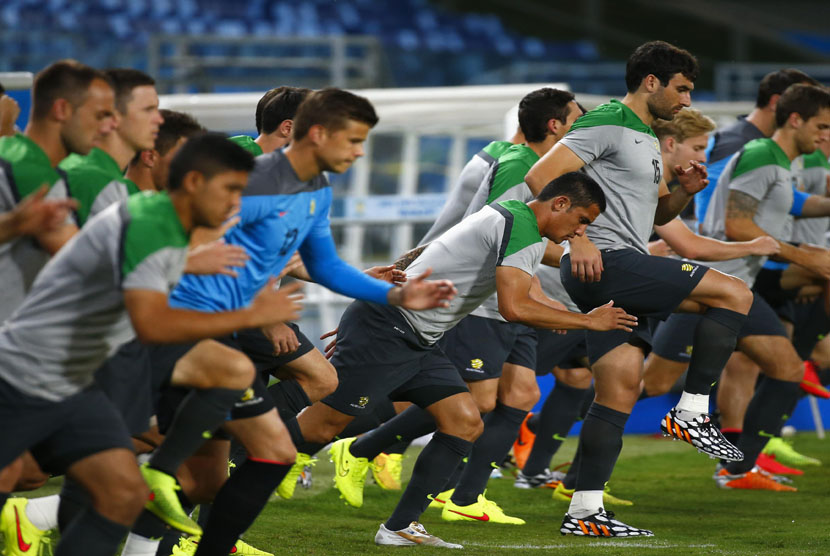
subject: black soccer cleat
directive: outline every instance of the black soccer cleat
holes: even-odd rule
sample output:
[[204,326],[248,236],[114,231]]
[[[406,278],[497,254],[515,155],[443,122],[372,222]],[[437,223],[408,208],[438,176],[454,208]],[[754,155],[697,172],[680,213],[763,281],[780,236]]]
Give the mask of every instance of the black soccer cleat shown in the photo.
[[727,461],[742,461],[744,457],[743,453],[728,441],[714,424],[709,414],[703,413],[691,420],[685,420],[677,417],[677,409],[673,407],[661,422],[661,430],[664,435],[687,442],[696,448],[700,452],[705,454],[714,459],[721,459]]
[[614,512],[605,511],[601,507],[599,512],[583,518],[576,518],[566,513],[559,531],[563,535],[571,534],[579,536],[600,537],[649,537],[654,536],[652,531],[632,527],[614,519]]

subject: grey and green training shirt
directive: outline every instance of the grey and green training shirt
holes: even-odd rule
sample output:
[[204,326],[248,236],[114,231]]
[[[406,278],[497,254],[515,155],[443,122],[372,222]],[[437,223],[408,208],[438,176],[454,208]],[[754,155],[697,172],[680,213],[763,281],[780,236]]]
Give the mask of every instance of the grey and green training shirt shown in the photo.
[[59,168],[65,172],[69,189],[79,205],[77,211],[79,225],[83,225],[91,218],[112,204],[123,200],[140,191],[137,185],[131,180],[125,177],[122,170],[111,156],[100,148],[93,148],[88,155],[83,156],[75,154],[69,156],[59,164]]
[[111,206],[90,222],[52,258],[39,275],[24,302],[0,328],[0,378],[25,394],[57,402],[79,392],[91,384],[94,372],[116,348],[134,336],[124,304],[124,290],[149,290],[168,294],[181,276],[187,255],[188,237],[168,195],[164,193],[143,193]]

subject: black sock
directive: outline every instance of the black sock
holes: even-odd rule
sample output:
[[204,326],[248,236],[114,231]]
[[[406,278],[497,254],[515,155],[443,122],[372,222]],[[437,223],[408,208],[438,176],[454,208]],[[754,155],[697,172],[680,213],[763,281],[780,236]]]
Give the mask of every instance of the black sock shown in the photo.
[[58,510],[58,528],[61,533],[65,531],[76,517],[80,516],[83,511],[91,505],[91,499],[87,491],[79,483],[68,477],[64,477],[64,482],[61,488],[60,497],[60,502]]
[[[539,424],[541,417],[541,412],[536,412],[531,415],[528,419],[526,425],[529,431],[536,434]],[[559,384],[558,380],[554,387]]]
[[614,410],[594,402],[587,413],[580,435],[580,442],[582,450],[575,489],[578,491],[603,490],[605,483],[609,480],[622,446],[622,440],[623,430],[629,414]]
[[695,330],[694,337],[694,345],[697,349],[693,350],[686,378],[684,391],[693,394],[709,394],[713,384],[719,378],[723,368],[734,350],[737,342],[737,335],[746,320],[746,315],[725,308],[710,308],[702,316]]
[[212,508],[212,503],[204,503],[199,506],[199,512],[197,522],[204,530],[208,524],[209,518]]
[[149,462],[149,466],[174,476],[182,462],[193,454],[206,440],[205,434],[210,435],[222,424],[235,402],[244,395],[245,390],[218,388],[192,390],[185,398],[177,410],[164,442],[154,453]]
[[146,510],[143,510],[137,519],[131,530],[135,534],[148,539],[162,539],[169,530],[168,526],[153,514]]
[[183,533],[177,530],[168,528],[160,541],[156,552],[156,556],[171,556],[174,546],[177,546],[183,534]]
[[545,401],[540,413],[540,417],[536,435],[531,452],[524,466],[523,473],[529,476],[540,474],[549,468],[552,458],[564,440],[577,418],[588,389],[575,388],[557,381],[553,390]]
[[579,443],[578,441],[576,452],[565,476],[562,481],[564,488],[571,489],[575,489],[579,467],[581,464],[582,455],[581,457],[581,434]]
[[407,450],[411,443],[411,440],[401,440],[388,447],[383,451],[388,454],[403,454]]
[[0,511],[1,511],[6,502],[11,495],[11,493],[7,492],[0,492]]
[[782,417],[779,421],[776,430],[772,434],[777,437],[781,437],[781,430],[787,421],[791,417],[799,402],[806,394],[799,386],[795,396],[793,396],[790,404],[785,411]]
[[291,417],[287,419],[282,419],[288,431],[291,438],[293,444],[297,447],[300,452],[299,447],[306,442],[296,418],[297,417]]
[[297,415],[303,409],[312,403],[303,389],[296,380],[281,380],[267,388],[268,392],[272,397],[279,414],[281,418],[284,422]]
[[111,521],[98,513],[92,507],[88,507],[75,518],[61,535],[60,541],[54,553],[55,556],[112,556],[117,550],[119,545],[129,529],[125,526]]
[[466,466],[452,496],[452,501],[456,504],[464,506],[475,503],[479,495],[483,494],[494,465],[498,465],[505,457],[516,438],[521,424],[527,414],[526,410],[511,407],[498,402],[494,410],[484,416],[484,431],[474,444]]
[[402,441],[409,441],[434,431],[436,427],[434,420],[428,412],[416,405],[412,405],[402,412],[356,440],[349,448],[353,456],[372,459],[392,445]]
[[390,531],[396,531],[408,527],[412,521],[417,521],[429,503],[429,495],[436,493],[446,484],[450,476],[460,461],[470,450],[472,443],[461,438],[446,434],[439,431],[435,433],[430,441],[416,460],[411,478],[397,506],[385,525]]
[[249,459],[231,475],[215,497],[208,523],[196,552],[196,556],[227,556],[240,536],[251,526],[267,502],[270,496],[288,472],[292,464]]
[[448,490],[453,489],[457,486],[467,462],[469,455],[467,452],[452,472],[443,487],[436,492],[431,494],[435,495]]
[[744,453],[744,460],[740,462],[730,462],[726,467],[729,473],[734,474],[747,472],[753,467],[758,456],[768,441],[780,427],[782,421],[789,417],[788,412],[792,406],[792,401],[797,398],[800,390],[799,383],[779,380],[766,377],[756,390],[747,408],[744,420],[743,430],[736,447]]

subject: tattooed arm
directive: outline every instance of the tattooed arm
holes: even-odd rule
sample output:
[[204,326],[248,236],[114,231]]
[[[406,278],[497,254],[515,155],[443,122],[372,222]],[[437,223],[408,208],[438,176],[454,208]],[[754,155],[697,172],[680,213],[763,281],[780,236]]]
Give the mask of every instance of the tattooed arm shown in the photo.
[[414,248],[403,255],[398,259],[394,263],[396,269],[401,270],[406,270],[420,255],[426,248],[430,244],[427,244],[422,246]]
[[[760,201],[747,194],[739,191],[730,191],[727,205],[725,229],[727,237],[733,241],[749,241],[768,234],[753,221]],[[787,242],[779,241],[780,249],[777,258],[802,266],[826,278],[830,278],[830,251],[817,252],[794,246]]]

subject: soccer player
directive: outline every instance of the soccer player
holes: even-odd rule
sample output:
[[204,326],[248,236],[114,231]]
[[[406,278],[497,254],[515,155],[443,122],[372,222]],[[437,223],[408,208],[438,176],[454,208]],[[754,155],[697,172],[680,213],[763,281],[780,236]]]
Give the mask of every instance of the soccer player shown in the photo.
[[648,255],[647,242],[653,226],[667,223],[680,213],[690,198],[706,185],[706,170],[694,161],[689,168],[674,168],[680,185],[670,193],[663,179],[659,143],[650,126],[656,118],[671,119],[689,103],[698,68],[695,58],[685,51],[659,40],[638,46],[627,62],[626,76],[627,93],[622,102],[612,101],[580,117],[566,136],[530,170],[525,181],[536,192],[550,179],[582,168],[601,183],[609,199],[607,212],[599,217],[587,235],[599,251],[586,258],[575,249],[586,247],[584,237],[571,240],[570,249],[561,260],[562,282],[571,297],[583,311],[610,299],[642,319],[636,331],[587,332],[587,345],[597,395],[586,416],[580,438],[581,461],[574,495],[560,530],[563,534],[599,536],[649,536],[652,532],[632,527],[611,518],[603,508],[602,494],[620,450],[624,425],[640,393],[644,354],[652,339],[647,317],[664,319],[677,309],[705,313],[696,331],[695,343],[706,348],[695,350],[689,372],[698,379],[688,381],[682,398],[663,420],[688,431],[687,442],[711,455],[740,459],[742,455],[722,437],[708,416],[708,396],[713,377],[717,376],[734,348],[736,335],[752,302],[752,293],[740,280],[700,266]]
[[694,199],[694,210],[697,221],[700,225],[704,220],[711,197],[721,174],[732,155],[737,152],[747,143],[752,140],[771,136],[776,128],[775,118],[776,104],[779,98],[790,85],[798,83],[819,85],[814,79],[797,69],[784,69],[766,74],[759,85],[755,106],[751,113],[745,116],[740,116],[735,123],[712,134],[706,148],[707,169],[710,181],[708,186],[701,191]]
[[67,183],[73,197],[79,200],[77,215],[79,225],[84,225],[88,219],[113,203],[125,199],[130,195],[139,191],[136,184],[124,176],[124,171],[128,164],[140,151],[153,148],[159,127],[163,120],[158,108],[158,97],[153,79],[141,71],[130,69],[110,69],[105,72],[114,88],[118,123],[115,132],[102,139],[99,145],[84,156],[71,155],[58,166],[67,174]]
[[[137,467],[123,422],[104,395],[92,386],[93,373],[119,339],[133,330],[143,342],[185,341],[228,332],[249,325],[261,325],[296,316],[299,305],[290,298],[292,287],[278,292],[266,287],[249,309],[210,315],[167,307],[169,286],[179,278],[185,261],[188,231],[195,225],[218,227],[236,207],[252,163],[247,153],[218,136],[204,136],[178,154],[171,172],[170,194],[137,196],[110,208],[88,226],[43,269],[26,300],[0,331],[0,383],[5,431],[0,450],[0,466],[8,463],[29,448],[43,468],[64,473],[84,486],[93,501],[63,533],[56,555],[112,555],[146,500],[147,491]],[[203,356],[228,370],[252,365],[244,355],[209,341],[198,343],[181,364]]]
[[293,120],[298,109],[303,100],[312,92],[310,89],[284,86],[269,90],[258,102],[255,118],[258,137],[254,139],[247,135],[242,135],[231,137],[232,140],[255,156],[266,154],[283,147],[290,141],[293,127]]
[[[427,496],[441,490],[482,429],[478,408],[457,371],[438,345],[441,336],[497,290],[500,312],[508,320],[554,329],[571,328],[628,329],[635,320],[608,304],[586,316],[553,309],[531,279],[545,252],[542,236],[557,242],[583,233],[586,226],[603,210],[603,194],[593,180],[581,174],[570,174],[550,184],[536,200],[528,204],[518,201],[503,201],[471,215],[428,246],[407,270],[413,274],[432,267],[436,276],[452,277],[459,286],[459,297],[450,306],[420,313],[392,310],[373,304],[354,302],[341,318],[336,349],[332,359],[340,381],[336,392],[308,409],[297,418],[307,443],[326,444],[357,416],[371,413],[375,404],[386,397],[413,402],[431,414],[439,430],[419,457],[411,479],[393,515],[380,528],[375,540],[379,544],[448,544],[426,533],[417,521],[429,501]],[[336,472],[341,474],[357,462],[347,449],[332,458],[338,462]]]
[[[452,495],[442,514],[445,520],[472,520],[486,510],[490,522],[524,524],[524,520],[506,515],[495,503],[484,498],[484,490],[494,462],[501,462],[507,453],[522,421],[539,396],[535,375],[536,331],[520,322],[507,322],[500,312],[498,299],[494,295],[446,332],[440,341],[441,348],[465,381],[481,413],[486,413],[484,429],[460,475],[447,486],[455,491],[435,498],[440,504]],[[526,95],[519,104],[519,123],[527,143],[512,146],[500,156],[480,185],[466,212],[470,215],[491,203],[517,199],[527,203],[533,199],[523,180],[530,167],[565,135],[582,111],[575,101],[572,93],[544,87]],[[361,477],[365,477],[369,460],[374,459],[386,446],[391,439],[435,426],[431,414],[415,405],[369,434],[357,439],[342,439],[332,447],[332,453],[350,452],[357,464],[350,466],[348,476],[335,476],[335,482],[349,503],[359,507],[362,503]],[[564,309],[562,305],[554,304],[555,308]],[[558,261],[558,254],[550,262]]]
[[[425,281],[426,274],[410,280],[401,288],[369,277],[338,259],[329,227],[330,188],[323,172],[345,172],[363,153],[362,145],[378,118],[368,100],[338,89],[325,89],[309,95],[296,114],[292,143],[286,148],[258,157],[241,205],[240,223],[224,236],[228,243],[246,246],[251,259],[235,278],[224,276],[185,276],[173,294],[171,305],[209,312],[248,305],[256,288],[279,270],[298,248],[310,278],[345,295],[417,309],[441,306],[455,292],[448,281]],[[198,546],[197,555],[228,554],[241,533],[248,528],[293,463],[295,451],[285,427],[278,417],[273,401],[260,380],[256,379],[249,398],[232,401],[225,409],[233,409],[233,419],[223,425],[248,451],[248,460],[238,467],[217,493],[205,533]],[[216,429],[226,414],[217,407],[206,412],[200,399],[188,395],[171,423],[164,443],[150,460],[151,468],[171,476],[188,456],[204,442],[203,431]],[[167,374],[186,345],[156,350],[155,365]],[[245,342],[243,349],[253,357],[273,358],[273,344],[259,331],[259,342]],[[178,506],[176,524],[199,530]],[[222,340],[233,345],[244,344],[239,335]],[[175,508],[177,501],[168,501]]]
[[[796,84],[787,89],[776,105],[776,123],[778,128],[770,139],[760,139],[748,143],[740,153],[733,156],[719,181],[702,228],[707,235],[734,240],[749,240],[762,235],[770,235],[780,240],[781,248],[778,255],[781,259],[808,268],[825,279],[830,277],[830,251],[792,246],[784,235],[789,214],[803,217],[826,216],[830,200],[823,196],[794,197],[790,164],[798,155],[812,153],[823,139],[830,137],[830,91],[813,85]],[[778,430],[782,418],[793,405],[804,372],[802,363],[775,314],[749,318],[755,334],[744,339],[743,344],[752,343],[750,356],[761,365],[765,377],[748,406],[738,444],[747,457],[743,462],[730,462],[716,472],[715,481],[723,488],[767,488],[775,490],[789,490],[768,483],[759,487],[758,471],[752,466],[772,433]],[[760,256],[715,265],[751,284],[765,261]],[[759,305],[759,295],[754,305]]]
[[189,114],[165,109],[158,110],[163,120],[158,129],[158,133],[151,148],[141,150],[130,162],[125,175],[126,179],[131,181],[142,191],[164,191],[167,185],[170,162],[178,150],[189,138],[206,132],[205,128]]

